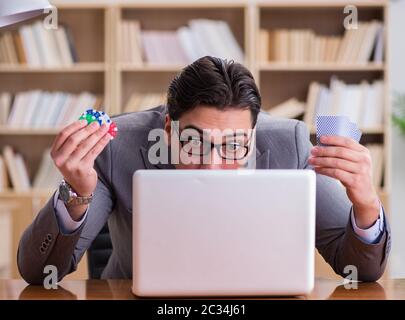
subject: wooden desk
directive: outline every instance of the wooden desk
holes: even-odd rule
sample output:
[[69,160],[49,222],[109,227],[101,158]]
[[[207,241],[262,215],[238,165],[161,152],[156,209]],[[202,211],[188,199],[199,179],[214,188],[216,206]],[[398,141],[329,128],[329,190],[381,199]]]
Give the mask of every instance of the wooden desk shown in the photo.
[[[5,300],[26,299],[33,300],[72,299],[87,300],[108,299],[136,299],[131,292],[131,281],[127,280],[66,280],[61,282],[58,290],[47,290],[40,286],[30,286],[22,280],[0,280],[0,300]],[[341,281],[336,280],[316,279],[315,288],[309,296],[299,298],[302,299],[350,299],[371,299],[375,300],[394,299],[405,300],[405,280],[383,280],[376,283],[360,283],[357,290],[346,290],[343,286]]]

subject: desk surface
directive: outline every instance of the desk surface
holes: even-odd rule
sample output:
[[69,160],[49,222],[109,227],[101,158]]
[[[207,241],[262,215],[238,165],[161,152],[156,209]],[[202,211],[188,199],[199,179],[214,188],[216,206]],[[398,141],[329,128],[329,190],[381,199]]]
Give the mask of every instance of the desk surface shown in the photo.
[[[104,299],[108,300],[113,299],[137,299],[131,292],[131,281],[127,280],[66,280],[61,282],[58,289],[54,290],[47,290],[40,286],[31,286],[22,280],[0,280],[0,300],[4,300],[27,299],[31,300],[42,299],[48,300],[57,299],[68,299],[91,300]],[[345,289],[341,281],[322,279],[316,279],[314,291],[309,295],[300,299],[371,299],[375,300],[394,299],[398,299],[405,300],[405,280],[385,280],[373,283],[359,283],[357,290],[353,289],[349,290]]]

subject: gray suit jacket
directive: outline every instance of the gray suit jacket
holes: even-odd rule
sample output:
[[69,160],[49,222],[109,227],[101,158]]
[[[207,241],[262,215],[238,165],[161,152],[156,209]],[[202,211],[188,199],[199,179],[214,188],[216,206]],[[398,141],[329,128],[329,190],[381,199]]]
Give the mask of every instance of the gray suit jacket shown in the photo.
[[[141,169],[174,168],[170,165],[154,165],[149,162],[147,155],[148,149],[154,142],[148,142],[147,135],[152,128],[163,128],[166,110],[164,105],[147,111],[121,115],[114,118],[120,133],[98,157],[95,165],[99,178],[93,201],[89,208],[87,216],[80,228],[71,234],[63,234],[58,224],[53,203],[53,196],[40,211],[33,222],[22,235],[17,256],[19,270],[23,278],[29,283],[41,284],[45,275],[43,271],[46,265],[56,265],[60,280],[67,274],[73,272],[84,253],[104,225],[108,221],[113,247],[113,252],[101,278],[132,278],[132,178],[134,171]],[[346,265],[355,265],[358,269],[359,280],[376,281],[384,271],[390,247],[390,230],[385,217],[385,231],[376,244],[367,244],[355,234],[350,221],[351,204],[347,197],[343,188],[334,180],[325,176],[317,175],[316,216],[316,247],[324,258],[339,275],[346,276],[343,272]],[[311,145],[306,127],[301,121],[273,119],[264,113],[260,113],[257,126],[257,152],[256,169],[296,169],[309,168],[307,162]]]

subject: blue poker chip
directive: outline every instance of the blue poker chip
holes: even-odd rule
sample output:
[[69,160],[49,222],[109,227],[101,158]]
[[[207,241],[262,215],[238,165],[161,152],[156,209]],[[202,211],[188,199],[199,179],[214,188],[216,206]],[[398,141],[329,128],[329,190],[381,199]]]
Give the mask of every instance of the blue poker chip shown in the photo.
[[88,122],[89,125],[92,122],[96,121],[101,125],[104,123],[110,125],[112,122],[109,116],[103,111],[98,111],[95,109],[89,108],[84,112],[80,118],[81,119],[86,119]]

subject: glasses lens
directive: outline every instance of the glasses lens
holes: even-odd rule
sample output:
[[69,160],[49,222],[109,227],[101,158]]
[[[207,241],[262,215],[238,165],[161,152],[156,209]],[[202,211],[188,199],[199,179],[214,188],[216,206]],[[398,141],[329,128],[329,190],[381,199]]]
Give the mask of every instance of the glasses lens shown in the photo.
[[182,151],[190,155],[195,155],[200,156],[204,154],[204,146],[203,141],[199,138],[195,138],[191,137],[186,141],[182,141]]
[[220,150],[221,152],[221,157],[228,159],[235,160],[239,160],[245,157],[247,152],[247,147],[238,143],[232,142],[234,143],[227,143],[222,145]]

